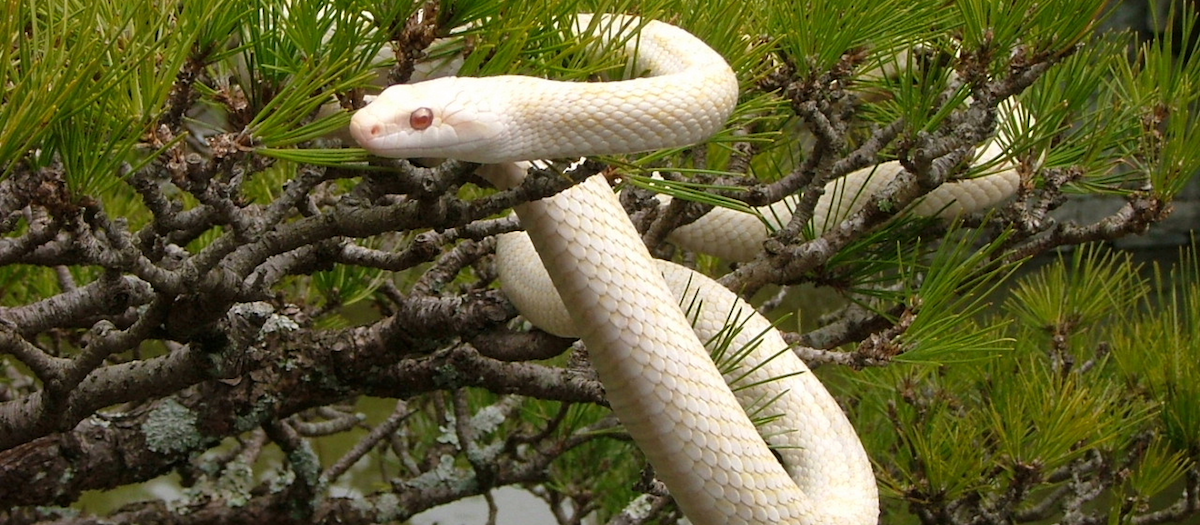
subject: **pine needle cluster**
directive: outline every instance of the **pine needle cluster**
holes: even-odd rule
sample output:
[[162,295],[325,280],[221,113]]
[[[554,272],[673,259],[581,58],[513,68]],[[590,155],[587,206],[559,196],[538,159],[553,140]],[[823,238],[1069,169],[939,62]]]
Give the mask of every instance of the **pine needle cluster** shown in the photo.
[[[888,523],[1167,523],[1200,514],[1200,264],[1193,248],[1173,270],[1141,267],[1099,245],[1161,223],[1200,166],[1200,67],[1194,9],[1159,13],[1169,31],[1151,40],[1098,29],[1112,6],[1102,0],[650,0],[210,0],[0,0],[0,309],[0,522],[401,522],[438,505],[518,485],[543,499],[557,522],[674,523],[681,518],[615,419],[579,345],[528,327],[498,289],[492,257],[495,235],[519,229],[506,210],[577,184],[556,167],[536,170],[520,188],[496,192],[459,161],[431,165],[373,158],[345,136],[349,116],[380,88],[451,62],[463,76],[522,74],[571,81],[607,81],[631,74],[625,57],[567,29],[575,12],[629,13],[682,25],[727,57],[741,80],[740,104],[725,130],[704,145],[587,161],[575,173],[610,171],[626,182],[621,195],[652,252],[712,274],[775,318],[789,341],[846,403],[876,464]],[[975,150],[999,133],[1013,138],[1005,158],[1023,177],[1018,195],[992,212],[947,222],[904,213],[944,182],[980,176],[996,166],[972,166]],[[677,250],[664,241],[669,232],[717,206],[758,213],[772,233],[761,255],[738,265]],[[818,228],[808,222],[829,180],[892,160],[904,170],[880,195],[864,195],[862,208]],[[1115,210],[1093,223],[1066,222],[1055,213],[1066,201],[1113,198]],[[793,299],[812,289],[828,292],[836,306],[820,317]],[[795,217],[782,223],[758,210],[787,198]],[[1021,267],[1037,256],[1058,253],[1059,260],[1032,272]],[[661,209],[652,193],[669,193],[676,202]],[[151,497],[146,481],[172,497]]]

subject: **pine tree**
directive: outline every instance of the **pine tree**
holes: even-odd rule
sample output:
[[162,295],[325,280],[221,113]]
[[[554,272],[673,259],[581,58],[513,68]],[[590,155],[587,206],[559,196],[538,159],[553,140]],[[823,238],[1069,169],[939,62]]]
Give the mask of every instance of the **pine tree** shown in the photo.
[[[850,412],[875,463],[887,523],[1169,523],[1200,514],[1200,263],[1193,248],[1173,270],[1139,266],[1102,243],[1147,230],[1170,215],[1172,202],[1200,167],[1200,71],[1193,9],[1160,13],[1170,31],[1154,41],[1097,29],[1110,6],[1103,0],[665,0],[445,1],[385,0],[4,0],[0,64],[0,522],[400,522],[437,505],[483,494],[515,484],[545,500],[560,522],[675,523],[680,516],[614,418],[578,344],[529,327],[499,290],[491,258],[496,234],[518,229],[505,210],[580,183],[553,164],[516,189],[496,192],[457,160],[427,166],[369,156],[343,134],[351,114],[382,84],[402,82],[448,60],[465,76],[521,74],[581,82],[622,76],[624,56],[590,47],[567,29],[575,12],[623,12],[684,26],[727,57],[742,81],[740,105],[725,131],[703,146],[593,160],[575,173],[612,169],[624,183],[623,199],[653,252],[700,269],[762,306]],[[668,232],[718,205],[750,211],[793,195],[798,219],[775,228],[762,255],[740,265],[675,249],[664,241]],[[948,180],[977,176],[992,167],[971,165],[975,150],[999,132],[1014,137],[1009,153],[1025,184],[1012,201],[988,213],[948,222],[904,213],[907,206]],[[817,229],[806,222],[827,183],[856,169],[898,160],[903,174],[855,213]],[[1100,195],[1123,199],[1121,208],[1092,224],[1063,223],[1051,213],[1064,203]],[[168,476],[177,498],[156,499],[136,486]],[[1058,261],[1013,279],[1031,257],[1057,253]],[[660,210],[653,191],[680,197]],[[1015,101],[1024,109],[1016,119],[1003,116]],[[805,303],[837,304],[819,315]]]

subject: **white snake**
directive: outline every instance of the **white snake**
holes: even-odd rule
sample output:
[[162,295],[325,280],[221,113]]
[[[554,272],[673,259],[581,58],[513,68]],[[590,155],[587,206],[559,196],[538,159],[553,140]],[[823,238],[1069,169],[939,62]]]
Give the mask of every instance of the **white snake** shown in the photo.
[[[664,481],[684,514],[696,525],[754,523],[876,523],[879,501],[870,462],[855,432],[834,399],[787,346],[771,324],[737,296],[710,279],[687,268],[652,258],[605,179],[598,175],[554,197],[517,206],[516,212],[528,233],[503,236],[496,252],[504,289],[525,317],[546,331],[581,337],[604,386],[612,409]],[[687,31],[665,23],[649,20],[626,50],[649,77],[605,83],[570,83],[520,76],[440,79],[390,87],[352,118],[351,133],[364,148],[379,156],[453,158],[493,165],[484,174],[501,189],[520,184],[526,169],[516,161],[625,153],[684,146],[704,141],[722,128],[737,102],[739,81],[721,56]],[[744,386],[734,396],[701,342],[716,339],[729,324],[740,327],[731,348],[756,347],[729,376]],[[831,185],[820,213],[845,217],[849,211],[847,194],[871,194],[891,179],[887,172],[871,178],[866,170]],[[579,15],[573,30],[583,33],[594,24],[602,37],[613,38],[623,28],[639,27],[639,19],[618,15]],[[1014,190],[1019,179],[1010,169],[987,177],[986,187],[969,209],[1001,200]],[[755,219],[751,238],[734,258],[744,258],[760,249],[767,230]],[[760,415],[782,415],[757,430],[741,406],[760,408],[765,399],[772,402]],[[975,195],[947,185],[947,200],[929,204],[931,213]],[[722,229],[707,219],[689,227],[698,230]],[[679,302],[694,305],[686,316]],[[782,459],[774,457],[766,442],[774,446]]]

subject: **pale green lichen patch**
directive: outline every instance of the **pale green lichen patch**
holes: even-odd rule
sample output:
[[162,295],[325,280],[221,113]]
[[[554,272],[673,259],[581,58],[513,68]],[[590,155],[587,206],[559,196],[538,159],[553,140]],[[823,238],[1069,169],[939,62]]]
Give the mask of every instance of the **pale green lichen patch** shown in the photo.
[[262,335],[280,332],[292,332],[300,329],[300,325],[292,319],[282,315],[272,314],[267,320],[262,327],[260,333]]
[[252,466],[242,461],[232,461],[228,466],[221,477],[217,480],[216,491],[226,502],[230,507],[241,507],[249,503],[252,497],[251,490],[255,485],[255,480]]
[[485,447],[479,448],[470,448],[467,452],[468,458],[473,464],[488,463],[494,462],[504,450],[505,446],[504,442],[495,442]]
[[404,509],[402,508],[400,498],[392,493],[383,493],[377,498],[375,504],[375,508],[378,518],[383,521],[392,521],[401,516]]
[[297,476],[306,481],[310,486],[315,486],[319,483],[321,468],[320,459],[308,442],[302,442],[300,447],[288,454],[289,463],[290,463]]
[[645,519],[651,515],[654,507],[653,502],[654,497],[648,494],[643,494],[628,504],[625,509],[625,513],[632,518],[636,519]]
[[274,395],[267,394],[260,397],[256,402],[249,413],[238,416],[235,420],[235,428],[240,432],[244,432],[256,428],[269,418],[270,415],[274,413],[275,406],[278,400]]
[[456,417],[452,414],[447,414],[446,419],[447,423],[438,427],[440,434],[435,438],[438,443],[450,444],[460,448],[459,438],[455,427]]
[[36,506],[35,509],[38,514],[47,517],[53,516],[59,518],[75,518],[81,514],[80,510],[69,507],[49,506]]
[[203,441],[197,430],[195,413],[173,399],[167,399],[150,413],[142,427],[142,431],[145,435],[148,448],[157,453],[183,452],[197,447]]
[[475,478],[456,468],[453,456],[444,453],[436,467],[406,482],[408,486],[421,490],[428,490],[440,488],[447,488],[458,491],[474,489]]
[[490,434],[496,431],[507,419],[504,409],[498,405],[490,405],[478,411],[476,415],[472,418],[472,426],[481,434]]

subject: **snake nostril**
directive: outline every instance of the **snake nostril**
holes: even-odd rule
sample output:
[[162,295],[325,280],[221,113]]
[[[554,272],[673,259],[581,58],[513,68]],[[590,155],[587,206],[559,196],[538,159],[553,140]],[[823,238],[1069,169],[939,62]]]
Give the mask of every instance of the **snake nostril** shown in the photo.
[[378,137],[384,133],[384,126],[381,124],[376,124],[371,126],[369,130],[369,135],[372,137]]

